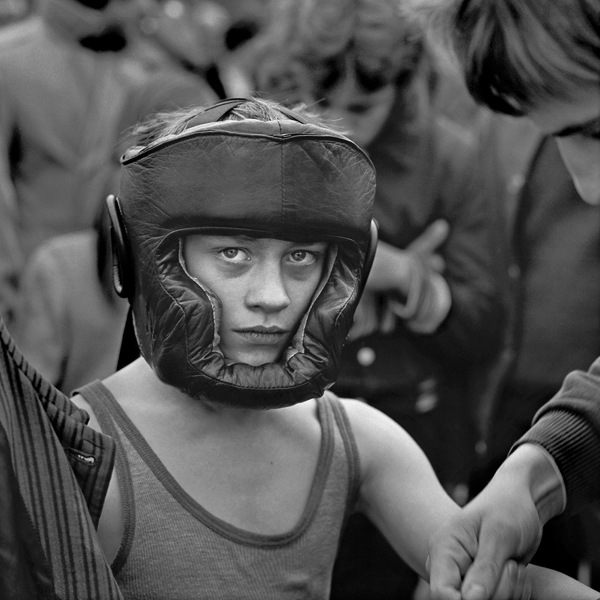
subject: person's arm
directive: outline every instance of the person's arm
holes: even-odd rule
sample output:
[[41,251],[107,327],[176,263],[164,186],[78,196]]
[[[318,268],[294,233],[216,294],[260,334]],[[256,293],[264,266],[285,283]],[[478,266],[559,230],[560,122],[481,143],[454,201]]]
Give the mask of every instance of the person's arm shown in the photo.
[[533,442],[542,446],[552,455],[564,479],[567,497],[567,510],[574,512],[593,501],[600,499],[600,359],[597,359],[587,372],[575,370],[566,377],[561,388],[554,398],[542,407],[535,417],[533,427],[519,440],[518,444]]
[[[435,530],[451,519],[457,519],[461,513],[461,509],[447,494],[437,479],[433,470],[425,455],[414,441],[400,426],[378,411],[362,402],[346,400],[345,404],[352,430],[355,436],[361,467],[361,481],[358,507],[379,529],[402,558],[423,578],[427,578],[426,564],[429,540]],[[502,564],[502,573],[492,598],[496,600],[528,598],[527,592],[525,568],[512,561]]]
[[434,600],[452,600],[462,587],[465,600],[486,599],[489,590],[497,578],[504,560],[510,557],[529,559],[539,544],[542,527],[548,519],[559,514],[565,507],[575,510],[600,497],[600,358],[592,366],[588,372],[577,371],[569,374],[558,394],[537,413],[533,427],[515,444],[516,448],[499,469],[490,483],[464,510],[458,519],[453,519],[433,537],[430,547],[430,570]]
[[527,569],[532,589],[532,600],[599,600],[600,593],[563,573],[554,570],[533,565],[529,565]]
[[430,535],[449,519],[460,515],[460,508],[447,494],[439,482],[425,454],[412,438],[397,424],[382,413],[362,402],[346,399],[344,403],[356,441],[361,465],[361,480],[359,509],[377,526],[402,558],[422,577],[426,577],[425,566],[428,550],[427,546]]
[[429,572],[433,600],[489,600],[508,558],[527,562],[535,552],[541,538],[543,524],[563,511],[565,503],[562,479],[552,460],[542,448],[533,444],[524,444],[515,450],[501,466],[485,489],[455,517],[446,522],[432,537],[429,546]]
[[448,315],[452,302],[449,288],[442,274],[445,264],[443,257],[439,254],[438,249],[446,240],[449,230],[448,223],[441,219],[432,223],[405,249],[399,249],[380,240],[367,284],[367,290],[388,293],[391,308],[396,315],[405,321],[410,330],[420,333],[433,333]]

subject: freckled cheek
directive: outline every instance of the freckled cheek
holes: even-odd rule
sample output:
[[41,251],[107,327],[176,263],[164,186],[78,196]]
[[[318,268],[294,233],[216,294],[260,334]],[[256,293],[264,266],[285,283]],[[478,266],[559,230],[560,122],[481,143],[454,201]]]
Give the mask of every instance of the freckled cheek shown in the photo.
[[243,292],[238,285],[231,285],[231,282],[225,282],[221,281],[219,285],[213,286],[212,291],[218,298],[220,307],[220,333],[226,330],[240,320],[240,315],[244,309],[244,297]]

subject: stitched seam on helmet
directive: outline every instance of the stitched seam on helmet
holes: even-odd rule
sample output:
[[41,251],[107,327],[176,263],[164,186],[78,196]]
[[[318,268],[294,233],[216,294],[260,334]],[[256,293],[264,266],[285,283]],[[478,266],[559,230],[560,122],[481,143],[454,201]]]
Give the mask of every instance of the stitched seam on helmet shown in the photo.
[[358,278],[355,280],[352,292],[348,295],[347,299],[344,305],[338,313],[335,320],[334,325],[334,329],[337,328],[340,319],[342,314],[343,314],[350,303],[352,299],[357,293],[357,289]]
[[[222,354],[219,344],[220,344],[220,336],[218,331],[219,327],[219,320],[217,317],[217,311],[220,311],[220,307],[218,304],[218,300],[214,293],[203,285],[198,279],[189,273],[183,254],[183,241],[180,237],[179,244],[179,262],[187,276],[199,286],[205,293],[211,305],[212,309],[213,330],[214,332],[213,336],[212,349],[215,352]],[[185,319],[185,311],[177,301],[178,306],[183,310]]]
[[304,344],[305,332],[309,316],[315,304],[330,280],[338,252],[338,245],[329,248],[327,259],[326,272],[323,276],[314,294],[310,304],[305,313],[298,327],[297,331],[291,340],[285,355],[285,361],[287,362],[294,356],[299,353],[304,353]]

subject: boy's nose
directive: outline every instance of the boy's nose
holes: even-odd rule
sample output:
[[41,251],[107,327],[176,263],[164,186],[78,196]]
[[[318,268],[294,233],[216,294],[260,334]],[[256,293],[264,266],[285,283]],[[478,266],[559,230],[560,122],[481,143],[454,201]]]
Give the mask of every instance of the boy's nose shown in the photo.
[[279,268],[270,267],[262,269],[256,273],[252,286],[247,296],[247,303],[252,307],[257,307],[269,312],[276,312],[285,309],[291,302],[282,274]]

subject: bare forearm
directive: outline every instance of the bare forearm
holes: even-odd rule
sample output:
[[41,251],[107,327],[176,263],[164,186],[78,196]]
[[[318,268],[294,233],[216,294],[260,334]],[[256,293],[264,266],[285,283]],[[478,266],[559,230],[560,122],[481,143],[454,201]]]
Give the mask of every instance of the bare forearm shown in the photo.
[[562,573],[549,569],[533,565],[529,565],[527,571],[532,583],[532,600],[598,600],[600,597],[600,593],[588,587],[582,583]]

